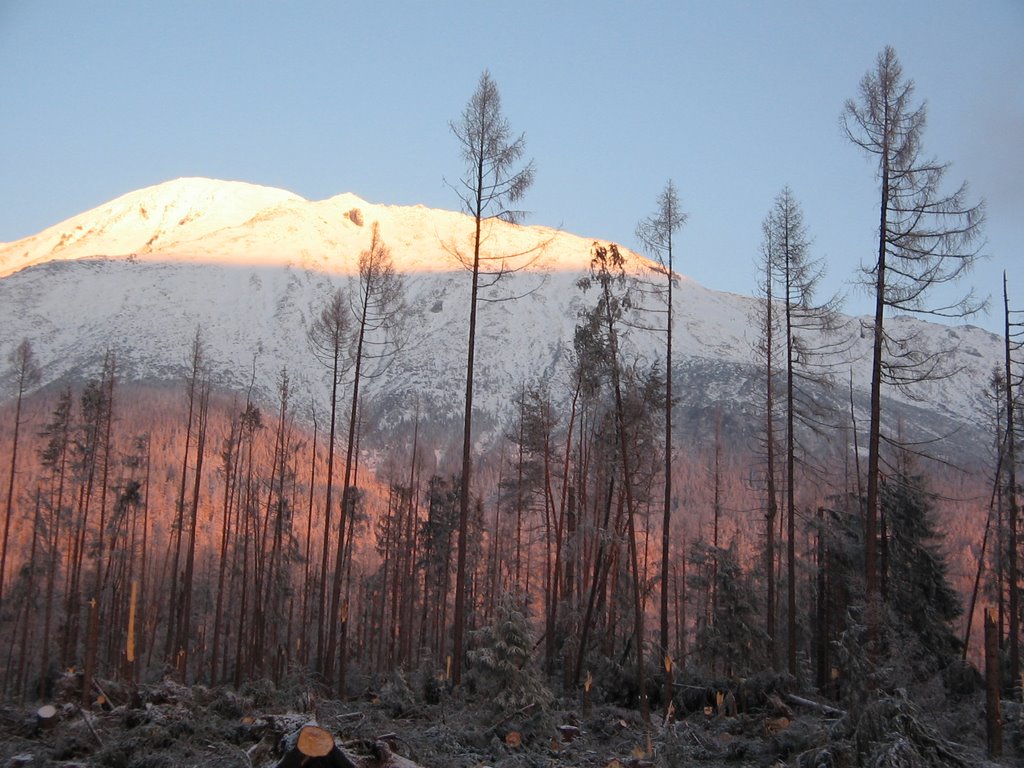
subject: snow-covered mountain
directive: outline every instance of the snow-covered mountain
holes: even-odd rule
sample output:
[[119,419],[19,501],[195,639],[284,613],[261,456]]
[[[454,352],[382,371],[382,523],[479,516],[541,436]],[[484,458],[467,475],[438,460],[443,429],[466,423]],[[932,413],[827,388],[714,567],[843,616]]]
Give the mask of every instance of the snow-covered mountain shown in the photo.
[[[473,221],[462,214],[440,210],[371,204],[349,193],[313,202],[283,190],[207,179],[181,179],[133,192],[20,241],[0,245],[0,353],[4,361],[21,338],[29,338],[42,365],[44,382],[95,375],[108,348],[115,352],[121,381],[181,380],[193,334],[201,327],[215,382],[242,390],[255,374],[257,391],[270,398],[281,367],[288,368],[297,401],[326,403],[327,375],[311,354],[306,338],[311,320],[331,291],[355,279],[359,254],[369,246],[374,221],[406,282],[406,343],[392,366],[365,384],[368,411],[383,431],[411,419],[417,409],[440,429],[461,419],[470,281],[457,256],[467,250]],[[576,281],[589,269],[592,240],[542,227],[514,227],[495,221],[488,230],[486,254],[518,254],[519,269],[486,292],[490,300],[481,305],[475,390],[482,441],[501,429],[524,382],[547,380],[556,399],[565,394],[566,364],[579,312],[596,298],[577,289]],[[709,442],[707,427],[716,410],[734,430],[752,432],[758,391],[753,349],[757,339],[753,298],[712,291],[682,277],[675,292],[675,360],[681,439],[687,442]],[[999,337],[972,326],[952,328],[900,317],[890,322],[913,326],[922,345],[936,350],[958,345],[952,364],[961,372],[918,390],[918,400],[891,393],[903,430],[923,436],[954,433],[953,452],[980,453],[987,441],[984,390],[1001,350]],[[839,371],[840,391],[820,394],[833,408],[849,410],[849,376],[860,409],[868,395],[867,341],[852,318],[853,347]],[[662,336],[636,329],[628,332],[628,355],[652,361],[662,355]],[[644,259],[629,253],[629,270],[640,275],[650,267]],[[0,373],[0,401],[13,394],[6,370]]]

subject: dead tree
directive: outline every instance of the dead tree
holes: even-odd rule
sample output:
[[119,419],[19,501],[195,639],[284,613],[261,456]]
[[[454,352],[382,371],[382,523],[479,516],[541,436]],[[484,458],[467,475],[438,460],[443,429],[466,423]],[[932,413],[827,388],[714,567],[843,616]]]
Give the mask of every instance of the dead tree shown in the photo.
[[[830,361],[848,344],[844,339],[832,340],[831,335],[839,326],[839,298],[834,296],[822,302],[816,300],[816,292],[825,271],[821,261],[810,256],[810,240],[800,206],[788,186],[776,196],[773,206],[763,224],[766,282],[776,284],[767,286],[766,302],[778,299],[778,308],[766,307],[766,333],[771,333],[770,323],[776,312],[780,320],[780,349],[784,380],[782,404],[784,421],[785,453],[787,605],[787,660],[789,673],[795,675],[797,658],[796,537],[796,515],[797,467],[808,468],[807,449],[802,446],[797,434],[798,427],[806,433],[821,434],[827,426],[827,415],[817,403],[816,391],[830,387]],[[770,365],[773,355],[769,350],[766,355]]]
[[513,138],[509,123],[502,113],[499,90],[488,72],[483,71],[477,86],[460,119],[449,124],[458,141],[465,164],[465,174],[458,185],[453,185],[466,211],[475,220],[471,254],[459,259],[471,272],[461,484],[454,618],[452,680],[457,685],[461,683],[466,619],[467,559],[470,500],[472,485],[472,417],[476,343],[477,314],[482,274],[496,280],[510,271],[505,255],[487,256],[483,251],[486,222],[496,219],[513,223],[521,220],[523,213],[508,207],[522,198],[534,181],[534,167],[531,161],[516,171],[525,150],[525,135]]
[[620,288],[626,279],[624,258],[615,243],[606,247],[595,244],[593,251],[590,276],[581,279],[578,284],[584,291],[595,285],[599,291],[598,302],[591,315],[591,328],[596,343],[604,348],[605,365],[610,376],[615,405],[615,421],[620,450],[629,552],[634,580],[634,629],[637,665],[637,683],[641,713],[645,721],[649,720],[649,706],[647,696],[644,663],[644,625],[640,589],[641,578],[636,539],[636,508],[634,503],[633,474],[631,470],[631,453],[627,433],[619,353],[618,326],[623,314],[631,305],[628,293],[620,295],[616,287]]
[[[330,625],[327,648],[327,656],[333,660],[338,636],[342,579],[345,545],[344,528],[354,506],[354,453],[358,435],[358,411],[360,386],[367,373],[366,364],[371,361],[379,366],[371,374],[378,375],[393,358],[399,343],[403,304],[404,282],[396,271],[388,248],[380,235],[379,223],[373,224],[370,247],[360,254],[358,295],[351,309],[354,321],[354,340],[350,351],[353,374],[351,403],[346,447],[345,468],[334,579],[330,605]],[[342,696],[345,671],[339,667],[338,690]],[[339,664],[344,664],[344,649]]]
[[924,353],[912,340],[895,338],[884,320],[891,311],[918,313],[948,317],[968,317],[981,307],[971,292],[944,305],[929,303],[931,288],[953,283],[969,272],[978,255],[984,216],[983,204],[968,204],[966,183],[949,195],[940,191],[947,166],[923,155],[922,137],[926,122],[926,106],[913,104],[914,82],[905,79],[894,48],[886,47],[878,56],[875,67],[861,79],[859,99],[847,101],[842,115],[846,137],[876,162],[879,185],[877,257],[863,269],[864,282],[871,287],[875,301],[874,318],[867,328],[872,344],[872,365],[865,534],[865,559],[869,644],[873,648],[877,633],[879,586],[878,549],[882,423],[881,393],[883,384],[904,388],[941,374],[947,349]]
[[31,344],[28,339],[23,339],[10,355],[11,370],[16,383],[16,392],[14,424],[3,527],[3,537],[0,543],[0,607],[3,603],[4,591],[4,578],[6,573],[9,538],[13,508],[16,470],[23,397],[27,390],[34,386],[40,380],[40,371],[35,359]]
[[334,623],[333,617],[327,615],[326,589],[330,548],[334,474],[338,391],[346,364],[344,350],[350,334],[350,317],[344,292],[338,288],[330,297],[314,320],[308,334],[308,341],[314,356],[330,373],[330,398],[323,538],[317,604],[317,669],[325,679],[331,679],[333,670],[333,655],[327,647],[328,634]]
[[58,401],[50,420],[44,428],[41,436],[45,441],[40,453],[41,464],[49,473],[48,504],[49,508],[47,573],[45,583],[45,594],[40,669],[40,699],[44,692],[45,678],[49,671],[50,661],[51,633],[58,566],[59,568],[61,532],[64,513],[64,494],[70,439],[72,400],[70,388],[65,388],[58,397]]
[[1004,270],[1003,281],[1004,329],[1004,373],[1006,430],[1005,445],[1006,459],[1004,463],[1006,474],[1005,493],[1008,507],[1007,576],[1008,589],[1009,631],[1008,641],[1009,647],[1009,676],[1015,688],[1020,685],[1020,615],[1018,518],[1019,514],[1016,457],[1015,413],[1020,405],[1017,397],[1024,379],[1013,357],[1013,353],[1018,352],[1024,344],[1024,327],[1018,322],[1011,322],[1006,274]]
[[173,564],[170,571],[171,577],[167,631],[164,652],[164,659],[170,661],[177,652],[180,640],[179,605],[180,595],[179,580],[179,569],[182,556],[182,543],[185,529],[186,497],[189,457],[194,423],[194,419],[204,363],[204,345],[201,329],[197,327],[191,343],[189,359],[189,373],[186,382],[187,417],[181,472],[173,526]]
[[660,652],[665,661],[665,689],[667,698],[671,700],[672,682],[672,665],[668,658],[670,650],[669,625],[669,565],[670,559],[672,496],[672,426],[673,392],[672,387],[673,289],[676,278],[673,268],[674,246],[674,234],[686,221],[687,215],[682,212],[674,184],[669,180],[658,198],[656,212],[638,225],[637,234],[643,244],[658,260],[666,281],[666,321],[664,431],[664,496],[662,530],[660,579],[661,583],[660,606]]

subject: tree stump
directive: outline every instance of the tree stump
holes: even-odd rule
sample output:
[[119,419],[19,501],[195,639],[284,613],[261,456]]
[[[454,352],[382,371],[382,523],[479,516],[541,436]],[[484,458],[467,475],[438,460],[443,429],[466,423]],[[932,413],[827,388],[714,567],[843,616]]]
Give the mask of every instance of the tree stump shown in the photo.
[[41,729],[47,730],[55,726],[58,721],[58,710],[53,704],[47,704],[38,708],[36,712],[36,719],[38,727]]

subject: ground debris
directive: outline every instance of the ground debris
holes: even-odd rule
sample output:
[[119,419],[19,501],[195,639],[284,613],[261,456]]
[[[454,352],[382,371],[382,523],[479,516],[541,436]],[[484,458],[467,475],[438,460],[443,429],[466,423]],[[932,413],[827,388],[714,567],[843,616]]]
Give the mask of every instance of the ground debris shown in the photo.
[[876,768],[966,768],[977,764],[959,748],[941,736],[921,710],[904,696],[886,696],[869,703],[857,722],[854,734],[857,751],[866,765]]
[[[407,686],[401,677],[368,680],[368,694],[343,701],[330,698],[314,686],[309,707],[293,689],[281,690],[257,682],[237,691],[226,687],[186,686],[167,680],[129,690],[112,683],[100,682],[114,707],[79,708],[80,698],[55,699],[40,719],[41,704],[0,707],[0,766],[34,766],[129,768],[288,768],[295,765],[355,768],[606,768],[667,768],[680,765],[748,768],[777,765],[793,768],[898,768],[1012,765],[1019,758],[1017,721],[1024,711],[1007,701],[1007,756],[1004,763],[986,763],[976,733],[984,733],[976,701],[964,698],[956,712],[925,712],[899,695],[881,695],[850,713],[793,689],[791,678],[763,676],[752,684],[690,683],[684,692],[710,697],[710,711],[699,698],[689,710],[681,703],[647,725],[635,710],[593,700],[584,716],[580,697],[569,696],[550,705],[548,721],[533,722],[529,705],[498,718],[471,693],[443,688],[435,704],[428,701],[422,685]],[[316,728],[310,751],[338,749],[335,754],[304,754],[289,763],[303,728]],[[724,704],[733,690],[738,707]]]

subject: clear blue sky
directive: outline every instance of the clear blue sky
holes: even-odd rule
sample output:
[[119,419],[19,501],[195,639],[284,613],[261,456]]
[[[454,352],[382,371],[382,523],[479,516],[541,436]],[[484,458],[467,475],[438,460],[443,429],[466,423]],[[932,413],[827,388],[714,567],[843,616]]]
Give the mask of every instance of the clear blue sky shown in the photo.
[[[969,180],[973,194],[988,200],[987,260],[972,278],[980,292],[999,296],[1002,269],[1009,270],[1014,304],[1024,308],[1024,0],[721,2],[292,2],[0,0],[0,241],[16,240],[131,190],[182,176],[206,176],[283,187],[312,200],[350,191],[372,202],[456,208],[459,202],[442,178],[457,179],[462,167],[447,122],[459,116],[484,67],[492,71],[513,129],[524,132],[539,173],[524,206],[534,213],[529,221],[635,247],[634,230],[669,177],[675,181],[691,219],[681,235],[678,268],[708,287],[750,294],[762,220],[777,192],[788,183],[803,205],[816,255],[827,259],[832,289],[849,284],[860,261],[871,258],[876,224],[874,167],[841,135],[839,112],[884,45],[892,44],[930,111],[925,150],[950,163],[949,183]],[[847,311],[867,312],[867,296],[851,288]],[[996,329],[1001,319],[994,313],[975,322]]]

